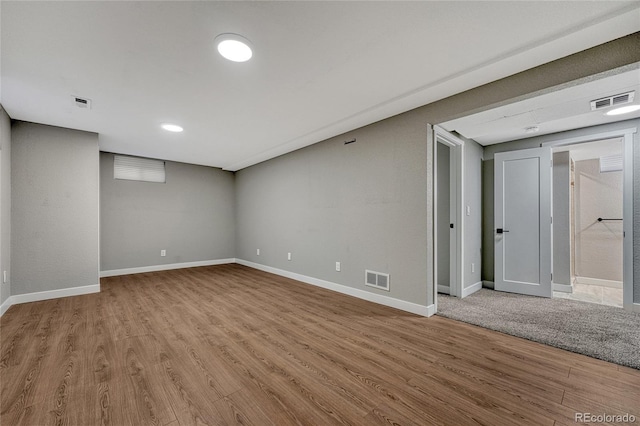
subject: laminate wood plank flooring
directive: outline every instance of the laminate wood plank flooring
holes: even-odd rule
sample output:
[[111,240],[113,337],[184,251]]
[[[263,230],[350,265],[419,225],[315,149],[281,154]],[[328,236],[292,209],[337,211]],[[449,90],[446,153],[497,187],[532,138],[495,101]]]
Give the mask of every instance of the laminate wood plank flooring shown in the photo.
[[113,425],[117,426],[256,425],[550,425],[573,424],[575,412],[640,415],[640,371],[436,316],[424,318],[235,264],[105,278],[101,279],[101,293],[11,306],[1,320],[0,380],[0,423],[4,425]]

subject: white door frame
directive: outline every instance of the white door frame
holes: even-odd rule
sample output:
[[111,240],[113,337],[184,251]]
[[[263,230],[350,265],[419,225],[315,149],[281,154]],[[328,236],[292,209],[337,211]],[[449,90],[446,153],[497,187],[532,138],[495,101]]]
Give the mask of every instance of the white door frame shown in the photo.
[[[464,197],[463,196],[464,160],[464,141],[438,126],[433,126],[433,148],[434,152],[433,161],[433,198],[432,202],[433,210],[433,227],[434,243],[433,258],[434,280],[434,304],[437,297],[437,250],[434,248],[437,240],[437,227],[438,221],[436,204],[437,200],[437,151],[438,143],[442,143],[450,147],[450,157],[456,164],[455,177],[450,179],[452,186],[455,179],[455,217],[456,219],[454,226],[457,228],[455,235],[455,247],[451,247],[450,263],[455,270],[455,282],[450,284],[450,295],[462,298],[463,294],[462,288],[463,284],[463,253],[464,214],[462,214]],[[450,223],[450,218],[446,218],[447,223]]]
[[597,141],[600,140],[616,138],[623,138],[623,215],[623,229],[624,233],[623,252],[623,305],[624,309],[632,311],[640,312],[640,304],[633,304],[633,284],[634,280],[633,267],[633,146],[634,136],[637,132],[637,128],[628,128],[623,129],[565,139],[561,139],[540,144],[540,146],[556,147]]

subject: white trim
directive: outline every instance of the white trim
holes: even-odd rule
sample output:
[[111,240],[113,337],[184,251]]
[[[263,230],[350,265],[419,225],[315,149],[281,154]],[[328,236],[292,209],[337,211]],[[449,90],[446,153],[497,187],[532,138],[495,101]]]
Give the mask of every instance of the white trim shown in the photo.
[[437,286],[437,291],[438,293],[442,293],[450,295],[450,286],[438,285]]
[[82,295],[100,292],[100,283],[92,285],[45,291],[13,295],[10,297],[11,301],[11,305],[12,305],[59,298],[73,296]]
[[299,281],[319,287],[334,291],[361,299],[398,309],[419,315],[426,316],[432,316],[435,310],[434,305],[425,306],[366,291],[359,289],[315,278],[292,272],[240,259],[236,259],[236,263],[249,267]]
[[[435,313],[436,315],[436,306],[435,304],[431,304],[426,307],[427,308],[426,312],[427,312],[426,316],[429,317],[434,315]],[[640,310],[639,311],[640,313]]]
[[483,281],[483,286],[484,288],[493,289],[491,290],[495,289],[495,283],[492,281],[485,281],[487,280]]
[[575,282],[579,284],[590,285],[595,285],[599,286],[606,287],[621,289],[623,288],[623,282],[621,281],[609,280],[586,277],[579,276],[581,277],[575,277]]
[[0,306],[0,318],[12,305],[12,296],[9,296]]
[[573,287],[572,285],[562,284],[552,283],[552,291],[557,292],[569,293],[573,293]]
[[480,281],[468,287],[463,287],[462,292],[462,294],[461,298],[467,297],[468,296],[478,291],[482,288],[484,282]]
[[437,280],[437,250],[435,245],[437,240],[437,143],[443,143],[450,147],[451,161],[455,161],[457,175],[455,181],[455,187],[456,195],[455,200],[457,205],[455,215],[457,228],[455,233],[456,243],[456,267],[455,282],[450,287],[450,293],[452,296],[463,297],[464,267],[464,213],[464,141],[436,124],[433,128],[433,145],[434,149],[433,164],[433,221],[434,247],[433,258],[435,275],[433,280]]
[[627,128],[618,130],[614,130],[605,132],[580,136],[540,143],[541,147],[549,146],[550,147],[556,147],[577,144],[615,138],[623,137],[637,132],[637,128]]
[[156,265],[123,269],[100,271],[100,277],[108,277],[133,274],[149,272],[154,272],[167,270],[171,270],[195,267],[206,266],[235,263],[237,259],[233,258],[229,258],[225,259],[221,259],[180,263]]

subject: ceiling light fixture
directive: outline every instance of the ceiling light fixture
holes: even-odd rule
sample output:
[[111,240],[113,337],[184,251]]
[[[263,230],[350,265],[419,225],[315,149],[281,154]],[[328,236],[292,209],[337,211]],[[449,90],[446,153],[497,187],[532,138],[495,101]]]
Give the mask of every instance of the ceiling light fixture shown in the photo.
[[182,132],[183,130],[184,129],[180,126],[175,124],[165,123],[160,126],[164,129],[164,130],[172,132]]
[[606,115],[611,116],[625,114],[640,110],[640,105],[629,105],[622,107],[613,109],[607,112],[606,111]]
[[224,58],[234,62],[245,62],[252,58],[252,54],[251,43],[245,38],[237,34],[227,33],[218,35],[215,39],[215,43],[218,51]]

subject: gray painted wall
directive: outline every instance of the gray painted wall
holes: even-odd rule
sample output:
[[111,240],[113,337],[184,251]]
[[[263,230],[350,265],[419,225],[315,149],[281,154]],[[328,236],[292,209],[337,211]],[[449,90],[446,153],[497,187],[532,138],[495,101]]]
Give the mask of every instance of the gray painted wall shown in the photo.
[[568,152],[558,152],[553,155],[553,282],[557,284],[571,285],[571,215],[570,190],[571,186],[570,153]]
[[12,188],[12,295],[61,289],[98,284],[99,234],[98,134],[17,121],[13,123],[11,168]]
[[[237,256],[242,259],[423,305],[427,303],[426,274],[426,213],[427,207],[426,126],[414,126],[406,115],[362,128],[343,137],[338,137],[240,171],[236,174],[238,247]],[[390,274],[390,292],[364,286],[365,268]],[[346,145],[342,142],[356,137],[358,142]],[[336,261],[341,262],[341,272],[334,271]],[[287,261],[287,252],[292,252],[292,261]],[[258,248],[262,251],[259,257],[255,254]]]
[[[485,178],[487,173],[493,174],[493,157],[495,153],[537,147],[542,143],[549,142],[554,140],[577,137],[635,127],[640,129],[640,119],[633,119],[614,123],[547,135],[506,143],[487,146],[484,151],[485,165]],[[634,303],[640,303],[640,246],[640,146],[640,136],[637,132],[634,136],[634,221],[633,227],[634,231]],[[486,179],[483,183],[485,218],[484,226],[485,238],[488,232],[493,233],[493,199],[489,199],[489,194],[493,192],[493,179]],[[493,249],[492,240],[484,238],[483,257],[484,268],[486,275],[482,278],[493,282]]]
[[[578,84],[595,74],[640,61],[640,34],[634,34],[410,111],[297,151],[242,170],[236,174],[237,198],[237,257],[250,261],[369,291],[378,291],[364,286],[364,268],[391,273],[391,292],[382,294],[420,304],[432,304],[429,289],[433,281],[433,269],[428,266],[433,243],[429,220],[432,214],[432,143],[426,136],[426,123],[435,124],[543,93]],[[477,210],[475,237],[480,240],[481,207],[479,202]],[[335,261],[343,261],[343,272],[335,272]],[[468,176],[480,176],[482,168],[478,162],[476,171]],[[355,137],[358,142],[345,146],[342,142]],[[286,261],[286,252],[293,252],[293,261]],[[465,232],[474,232],[472,226],[467,226]],[[261,256],[256,256],[256,248],[261,248]],[[481,188],[479,180],[474,183]],[[474,278],[467,272],[470,281]]]
[[494,282],[494,262],[495,258],[494,253],[495,236],[494,231],[495,228],[494,223],[494,159],[483,160],[482,171],[482,227],[482,281]]
[[437,208],[437,241],[436,245],[437,261],[437,286],[450,287],[450,219],[450,149],[446,144],[439,143],[437,146],[437,196],[436,204]]
[[[464,277],[463,285],[465,288],[482,281],[482,217],[483,213],[482,206],[482,168],[484,148],[476,142],[465,138],[464,153],[464,204],[463,208],[464,222],[464,269],[463,273]],[[465,215],[467,206],[469,207],[469,216]],[[472,273],[472,264],[474,264],[474,269]]]
[[[166,161],[166,184],[120,180],[113,179],[113,153],[100,153],[101,233],[101,270],[104,271],[167,264],[231,258],[235,257],[235,218],[234,173],[213,168]],[[167,250],[166,257],[159,256],[162,249]]]
[[[11,123],[9,117],[0,104],[0,194],[0,305],[11,295],[11,186]],[[7,271],[7,282],[3,284],[2,275],[2,271]]]

